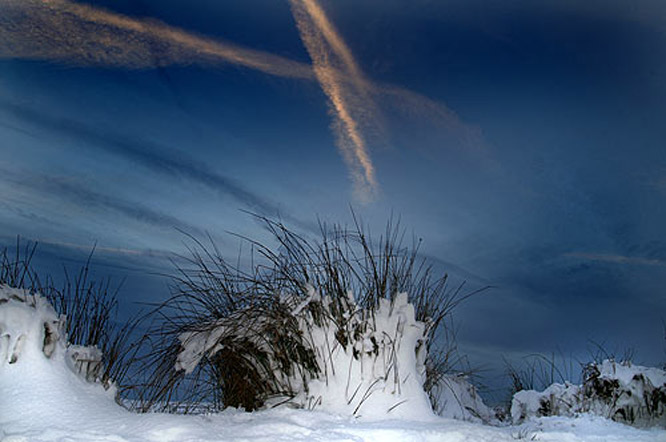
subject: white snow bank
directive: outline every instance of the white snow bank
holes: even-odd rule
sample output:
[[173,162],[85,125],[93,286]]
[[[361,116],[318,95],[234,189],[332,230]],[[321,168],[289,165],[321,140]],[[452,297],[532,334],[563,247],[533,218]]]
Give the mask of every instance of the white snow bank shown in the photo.
[[542,416],[573,416],[580,411],[581,387],[577,385],[556,383],[551,385],[542,392],[531,390],[526,390],[520,391],[514,394],[511,407],[511,416],[514,423],[522,422],[529,417]]
[[64,317],[59,317],[51,305],[42,297],[38,295],[32,295],[27,291],[0,285],[0,359],[10,365],[14,364],[23,357],[32,358],[35,352],[40,352],[45,357],[50,358],[62,342],[62,338],[64,327]]
[[82,353],[94,353],[77,346],[68,349],[64,332],[65,316],[59,316],[46,299],[37,294],[33,295],[26,291],[0,286],[0,392],[0,416],[7,420],[23,420],[56,418],[65,412],[80,413],[82,409],[101,409],[114,415],[122,411],[113,401],[113,392],[107,391],[99,384],[86,381],[87,370],[79,376],[78,359]]
[[605,360],[600,364],[596,364],[595,367],[599,372],[598,377],[601,379],[617,379],[621,385],[631,385],[636,379],[641,377],[648,381],[652,385],[657,387],[666,385],[666,371],[659,368],[636,365],[629,362],[618,362],[610,360]]
[[[42,415],[41,405],[36,403],[32,414],[9,420],[4,413],[6,407],[0,401],[0,439],[7,442],[40,442],[44,441],[75,442],[113,441],[118,442],[159,442],[254,441],[258,442],[289,441],[339,441],[408,442],[412,441],[453,442],[513,442],[517,440],[535,440],[546,442],[666,442],[666,431],[638,429],[593,416],[574,418],[554,417],[537,419],[515,427],[498,427],[440,418],[429,422],[401,420],[366,421],[314,411],[289,409],[285,408],[248,413],[231,409],[215,415],[132,414],[124,411],[119,414],[105,412],[95,405],[95,400],[92,396],[89,402],[81,405],[78,413],[66,412],[58,416]],[[61,405],[70,400],[69,394],[62,394]]]
[[519,423],[530,417],[549,416],[574,416],[581,413],[589,413],[637,426],[651,426],[656,425],[666,427],[666,372],[657,368],[640,366],[625,362],[619,363],[608,359],[599,364],[590,364],[584,370],[584,381],[582,385],[563,384],[553,384],[542,392],[531,390],[518,392],[514,395],[511,408],[511,415],[514,423]]

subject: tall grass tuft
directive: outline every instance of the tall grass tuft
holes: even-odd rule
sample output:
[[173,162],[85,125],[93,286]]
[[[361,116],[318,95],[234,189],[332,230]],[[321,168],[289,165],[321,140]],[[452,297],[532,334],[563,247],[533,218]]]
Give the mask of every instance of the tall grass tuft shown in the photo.
[[[307,380],[321,377],[323,368],[319,366],[299,321],[299,314],[304,308],[315,323],[325,321],[335,327],[335,345],[347,346],[361,335],[364,327],[372,327],[381,300],[393,301],[399,293],[406,292],[415,310],[417,320],[426,324],[427,367],[425,389],[430,389],[453,366],[455,346],[452,342],[439,343],[435,338],[441,333],[444,337],[449,315],[460,303],[477,292],[463,292],[463,285],[450,290],[446,275],[436,277],[430,264],[419,256],[420,239],[405,247],[405,232],[396,221],[389,221],[384,232],[375,241],[355,216],[352,228],[320,222],[319,237],[314,240],[294,232],[280,222],[253,215],[265,227],[274,242],[270,245],[240,236],[241,243],[249,244],[250,253],[233,260],[227,258],[210,238],[205,242],[189,235],[189,254],[174,261],[176,273],[171,282],[172,297],[155,308],[150,354],[144,359],[144,367],[150,372],[145,381],[141,406],[143,410],[171,410],[174,403],[186,403],[190,411],[204,407],[216,409],[232,406],[252,410],[294,397],[307,386]],[[189,362],[183,353],[184,342],[195,336],[207,341]],[[324,298],[314,301],[311,293],[319,293]]]

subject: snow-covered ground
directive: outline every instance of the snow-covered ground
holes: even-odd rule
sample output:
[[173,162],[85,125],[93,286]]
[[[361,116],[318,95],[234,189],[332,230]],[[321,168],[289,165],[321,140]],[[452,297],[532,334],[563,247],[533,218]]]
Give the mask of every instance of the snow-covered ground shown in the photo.
[[26,392],[19,392],[19,398],[12,401],[12,406],[4,393],[0,410],[0,436],[2,441],[215,441],[227,440],[268,441],[293,440],[336,441],[495,441],[533,440],[546,441],[604,441],[611,442],[640,441],[651,442],[666,441],[666,430],[640,430],[597,417],[564,418],[560,417],[542,418],[518,426],[498,427],[440,418],[423,422],[398,420],[386,421],[364,421],[313,411],[283,409],[248,413],[240,411],[230,411],[208,416],[154,414],[139,415],[130,413],[90,395],[87,399],[80,396],[72,398],[72,391],[53,391],[53,397],[28,403]]
[[438,417],[432,414],[424,414],[422,419],[388,419],[337,415],[323,412],[282,408],[249,413],[233,410],[211,415],[138,414],[127,411],[114,401],[112,389],[105,390],[100,383],[91,382],[79,373],[81,368],[62,336],[62,322],[51,306],[38,296],[32,297],[21,291],[0,287],[0,411],[0,437],[2,441],[200,441],[231,440],[274,441],[278,440],[361,441],[509,441],[518,440],[563,441],[666,441],[666,429],[638,429],[593,416],[535,418],[514,426],[493,426]]

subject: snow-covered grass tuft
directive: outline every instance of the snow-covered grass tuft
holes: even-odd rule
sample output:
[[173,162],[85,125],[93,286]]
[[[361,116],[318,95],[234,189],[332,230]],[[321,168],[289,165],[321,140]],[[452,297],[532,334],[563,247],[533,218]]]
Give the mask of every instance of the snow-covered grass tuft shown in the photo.
[[436,363],[434,337],[446,327],[445,321],[456,306],[472,294],[448,289],[446,276],[435,278],[428,263],[418,259],[418,242],[403,247],[404,231],[390,221],[384,234],[375,242],[357,221],[352,229],[321,224],[319,240],[308,240],[275,221],[259,217],[273,237],[274,247],[245,238],[253,250],[246,267],[229,262],[212,242],[208,247],[193,237],[189,256],[178,265],[171,298],[156,310],[161,319],[153,329],[154,346],[144,365],[153,371],[142,399],[142,409],[167,409],[170,402],[177,398],[195,406],[204,402],[216,409],[232,406],[249,410],[282,404],[300,408],[324,409],[355,416],[417,414],[432,415],[428,399],[432,389],[452,366]]
[[[30,265],[37,248],[37,243],[27,243],[22,247],[18,238],[14,254],[5,249],[0,253],[0,284],[7,290],[17,290],[32,296],[32,302],[27,297],[24,302],[43,309],[46,304],[59,317],[61,331],[47,327],[47,339],[65,339],[68,360],[72,367],[90,381],[99,381],[107,388],[112,387],[119,395],[119,400],[130,386],[128,372],[144,339],[133,340],[133,334],[140,321],[137,317],[122,324],[116,322],[118,288],[112,290],[109,278],[98,281],[91,278],[90,265],[94,248],[84,265],[72,279],[65,267],[62,285],[58,285],[51,275],[40,276]],[[18,299],[16,293],[13,298]]]

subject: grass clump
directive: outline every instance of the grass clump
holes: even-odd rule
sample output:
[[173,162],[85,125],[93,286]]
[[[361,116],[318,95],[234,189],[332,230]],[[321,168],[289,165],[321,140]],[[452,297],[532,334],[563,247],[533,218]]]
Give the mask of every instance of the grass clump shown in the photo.
[[[207,244],[189,235],[189,254],[174,261],[177,273],[171,280],[172,297],[155,309],[152,349],[143,364],[149,371],[141,400],[143,409],[171,410],[174,403],[188,403],[188,412],[206,407],[218,409],[230,406],[251,410],[290,401],[308,390],[310,380],[331,380],[333,366],[327,366],[326,361],[339,348],[348,349],[356,360],[379,355],[377,315],[382,306],[392,305],[401,293],[406,293],[415,313],[415,319],[425,325],[420,351],[424,354],[424,387],[427,393],[451,366],[455,344],[445,341],[443,348],[435,349],[436,337],[447,328],[446,320],[457,305],[474,293],[462,293],[462,285],[452,291],[448,288],[446,275],[434,277],[432,267],[418,255],[420,241],[413,240],[410,247],[404,245],[405,233],[396,222],[389,221],[383,234],[375,242],[355,217],[352,229],[320,222],[319,237],[313,240],[294,232],[279,222],[256,216],[272,238],[271,245],[240,236],[241,243],[250,244],[249,253],[233,261],[226,258],[211,239]],[[333,339],[325,342],[324,348],[313,345],[313,335],[320,329],[332,330]],[[387,362],[386,377],[398,375],[397,366]],[[364,400],[371,390],[349,395]],[[321,399],[310,397],[310,402],[318,403]]]

